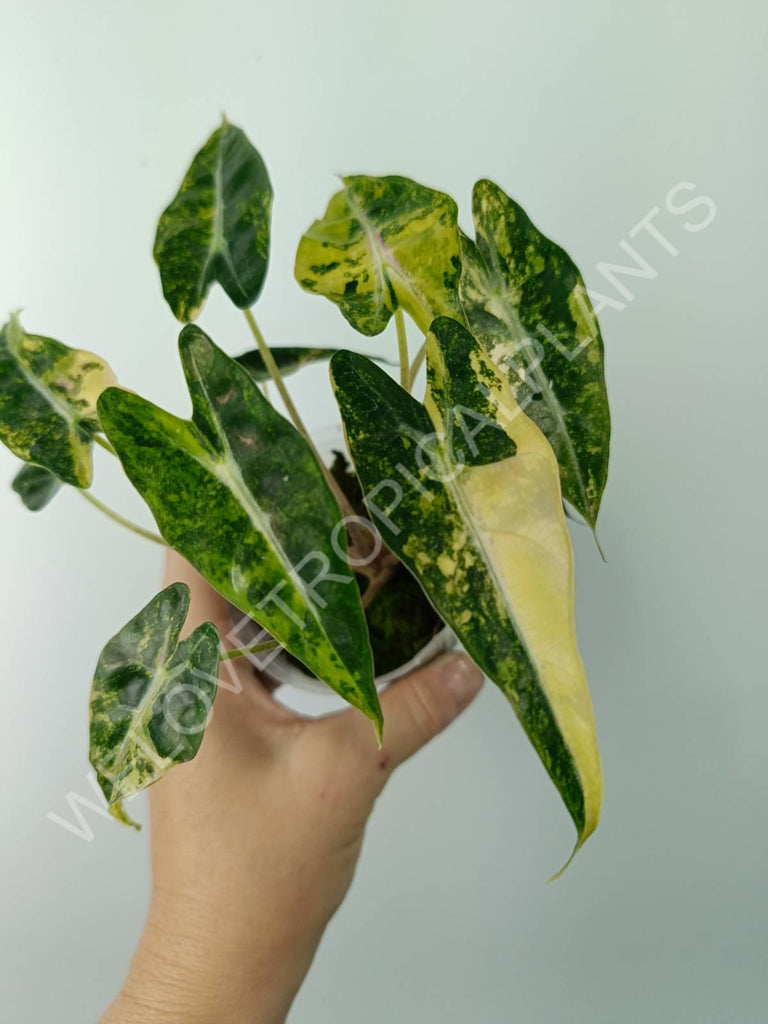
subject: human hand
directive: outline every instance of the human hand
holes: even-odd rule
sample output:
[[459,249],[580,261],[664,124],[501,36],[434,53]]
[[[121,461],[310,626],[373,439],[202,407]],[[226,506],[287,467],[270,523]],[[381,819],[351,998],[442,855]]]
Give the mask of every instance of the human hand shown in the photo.
[[[448,654],[389,687],[380,697],[385,720],[384,745],[379,751],[370,721],[352,708],[313,721],[293,713],[274,700],[246,660],[229,663],[242,685],[240,693],[220,686],[200,751],[193,761],[175,768],[150,790],[153,891],[148,921],[121,994],[103,1018],[103,1024],[212,1024],[274,1024],[284,1021],[328,923],[349,888],[360,852],[366,822],[391,772],[449,724],[476,697],[483,675],[464,654]],[[192,588],[187,630],[211,620],[225,636],[229,631],[226,603],[181,558],[170,554],[166,583],[181,580]]]

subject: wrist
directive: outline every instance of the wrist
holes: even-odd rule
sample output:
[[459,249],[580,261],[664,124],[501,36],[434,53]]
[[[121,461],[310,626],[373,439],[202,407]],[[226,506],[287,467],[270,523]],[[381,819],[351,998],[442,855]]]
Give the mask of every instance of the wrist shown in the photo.
[[204,902],[156,892],[146,926],[122,991],[103,1019],[103,1024],[253,1024],[282,1024],[312,960],[323,930],[319,928],[314,935],[291,936],[267,920],[254,920],[252,916],[229,908],[227,913],[216,912]]

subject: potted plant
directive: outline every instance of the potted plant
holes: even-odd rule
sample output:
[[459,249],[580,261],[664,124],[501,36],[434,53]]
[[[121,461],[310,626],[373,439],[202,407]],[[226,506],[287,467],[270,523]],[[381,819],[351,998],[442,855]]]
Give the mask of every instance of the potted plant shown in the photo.
[[[474,240],[462,231],[451,197],[403,177],[346,176],[324,213],[299,240],[295,273],[301,288],[331,300],[350,324],[366,338],[380,334],[394,318],[400,377],[358,351],[267,346],[251,310],[262,289],[268,267],[272,189],[263,160],[242,131],[225,120],[194,158],[177,193],[159,220],[154,250],[165,298],[182,327],[178,344],[193,410],[185,420],[119,385],[103,358],[26,331],[14,314],[0,333],[0,438],[25,464],[12,484],[28,508],[41,510],[65,484],[122,524],[182,554],[252,627],[247,643],[231,648],[208,622],[181,640],[190,594],[182,583],[164,589],[106,644],[97,663],[91,694],[90,758],[113,815],[131,824],[122,802],[196,754],[213,703],[221,660],[249,655],[266,671],[317,679],[370,718],[379,743],[385,733],[376,686],[455,636],[511,704],[577,826],[576,850],[597,826],[603,784],[590,698],[575,636],[573,561],[563,502],[594,529],[607,473],[610,426],[600,332],[580,274],[565,252],[538,231],[520,207],[491,181],[479,180],[473,191]],[[291,397],[285,378],[307,362],[327,359],[346,441],[320,454]],[[155,517],[158,534],[136,527],[91,495],[93,444],[114,454]],[[243,312],[255,339],[255,349],[234,359],[194,324],[215,282]],[[415,355],[409,351],[405,313],[424,337]],[[267,380],[280,396],[287,416],[273,406]],[[422,366],[427,370],[423,397],[415,393]]]

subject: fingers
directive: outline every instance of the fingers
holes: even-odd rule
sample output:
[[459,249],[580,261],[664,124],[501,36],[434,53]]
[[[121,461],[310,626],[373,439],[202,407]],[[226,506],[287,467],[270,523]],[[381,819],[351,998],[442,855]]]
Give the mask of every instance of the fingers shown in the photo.
[[393,768],[409,758],[430,740],[446,728],[472,701],[482,687],[483,675],[466,654],[449,652],[427,666],[398,681],[382,693],[381,702],[384,719],[384,739],[382,753],[388,760],[388,766]]

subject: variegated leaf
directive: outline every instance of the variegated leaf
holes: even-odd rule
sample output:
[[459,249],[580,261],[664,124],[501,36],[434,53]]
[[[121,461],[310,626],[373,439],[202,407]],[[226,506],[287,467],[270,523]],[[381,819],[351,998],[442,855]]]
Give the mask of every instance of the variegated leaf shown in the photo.
[[12,483],[12,488],[19,496],[27,509],[31,511],[38,511],[47,506],[62,486],[61,481],[52,473],[40,466],[30,464],[24,466],[17,474]]
[[443,619],[454,629],[470,655],[507,696],[576,823],[579,847],[597,826],[602,794],[602,778],[589,691],[575,635],[573,557],[562,508],[557,462],[543,433],[517,406],[511,388],[469,333],[457,322],[444,318],[434,321],[427,342],[428,386],[423,406],[365,357],[342,351],[332,358],[331,372],[352,456],[366,494],[366,502],[386,542],[413,572]]
[[92,686],[90,709],[90,759],[111,812],[119,821],[138,827],[125,811],[121,802],[157,781],[174,765],[191,760],[197,754],[216,692],[219,657],[219,635],[212,622],[199,625],[183,642],[178,640],[189,610],[190,590],[184,583],[174,583],[159,594],[109,641],[99,657]]
[[147,502],[167,543],[181,553],[221,594],[263,626],[315,674],[381,727],[381,713],[373,680],[372,658],[358,589],[345,557],[346,541],[340,509],[305,438],[269,405],[247,370],[225,354],[199,329],[189,325],[180,334],[180,352],[193,404],[192,421],[183,420],[126,391],[110,388],[98,403],[102,423],[130,479]]
[[92,353],[71,348],[54,339],[25,333],[17,317],[13,316],[0,332],[0,439],[18,458],[45,468],[64,482],[80,488],[89,488],[92,478],[92,435],[98,427],[96,403],[101,390],[115,383],[114,376],[105,361]]
[[315,221],[299,242],[294,275],[303,288],[334,301],[350,324],[366,336],[379,335],[400,305],[425,333],[433,317],[443,315],[461,318],[457,292],[460,261],[456,203],[448,196],[400,176],[380,177],[354,176],[342,178],[344,188],[333,196],[322,219]]
[[462,235],[461,300],[469,328],[505,374],[518,402],[548,437],[557,457],[564,496],[594,529],[607,476],[610,438],[610,416],[604,376],[603,347],[599,327],[580,273],[567,253],[538,230],[519,205],[489,180],[480,180],[473,190],[473,210],[477,239],[476,244]]
[[160,218],[155,239],[154,256],[160,271],[163,293],[175,316],[182,322],[195,320],[213,282],[218,282],[235,305],[241,308],[252,306],[260,294],[268,267],[272,189],[263,159],[242,131],[225,120],[194,158],[177,194]]

